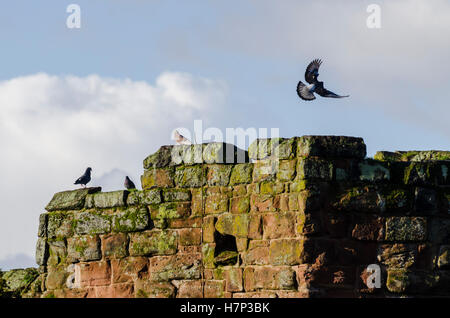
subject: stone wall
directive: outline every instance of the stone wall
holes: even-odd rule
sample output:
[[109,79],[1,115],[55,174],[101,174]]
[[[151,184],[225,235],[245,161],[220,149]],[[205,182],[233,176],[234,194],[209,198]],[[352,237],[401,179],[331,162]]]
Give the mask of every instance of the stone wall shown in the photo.
[[[366,147],[361,138],[329,136],[305,136],[288,139],[265,139],[254,141],[248,153],[233,146],[219,143],[187,146],[165,146],[144,160],[144,172],[141,178],[143,191],[119,191],[102,193],[99,187],[56,193],[46,208],[47,212],[40,216],[36,255],[40,276],[33,282],[34,290],[24,296],[35,297],[355,297],[450,296],[450,152],[380,152],[372,159],[366,159]],[[372,264],[379,265],[380,289],[370,284],[374,276],[366,268]],[[244,163],[221,163],[239,160]]]

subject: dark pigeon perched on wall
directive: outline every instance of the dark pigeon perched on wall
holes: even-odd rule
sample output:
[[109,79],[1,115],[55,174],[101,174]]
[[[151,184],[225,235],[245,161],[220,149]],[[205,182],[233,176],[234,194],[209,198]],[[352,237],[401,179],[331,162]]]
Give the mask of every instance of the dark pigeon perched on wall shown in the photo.
[[319,75],[318,71],[320,66],[323,62],[319,59],[315,59],[308,65],[305,74],[305,81],[310,84],[308,86],[301,81],[299,81],[297,87],[297,93],[300,98],[304,100],[310,101],[315,99],[315,93],[323,97],[340,98],[349,97],[349,95],[342,96],[334,93],[324,88],[323,82],[317,80]]
[[130,190],[132,189],[136,189],[136,186],[135,185],[127,175],[125,178],[125,180],[124,185],[126,189]]
[[83,187],[85,187],[87,183],[89,183],[91,180],[91,174],[92,168],[88,167],[83,175],[76,180],[74,184],[79,184]]

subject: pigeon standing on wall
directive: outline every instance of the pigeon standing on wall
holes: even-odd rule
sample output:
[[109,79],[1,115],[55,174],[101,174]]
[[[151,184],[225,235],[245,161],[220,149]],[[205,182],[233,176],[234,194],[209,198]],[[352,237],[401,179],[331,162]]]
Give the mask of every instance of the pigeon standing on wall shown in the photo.
[[88,167],[83,175],[76,180],[74,184],[80,184],[83,188],[87,186],[85,185],[90,182],[91,178],[91,174],[92,168]]
[[305,74],[305,81],[310,84],[308,86],[301,81],[300,80],[297,86],[297,93],[300,98],[304,100],[310,101],[315,99],[315,95],[312,93],[316,93],[323,97],[340,98],[349,97],[349,95],[342,96],[334,93],[324,88],[323,82],[317,80],[319,75],[318,71],[320,66],[323,62],[319,59],[315,59],[308,65]]
[[127,175],[125,178],[125,180],[124,185],[126,189],[130,190],[132,189],[136,189],[136,186],[135,185]]
[[181,145],[182,144],[189,145],[191,144],[190,140],[189,140],[182,135],[176,130],[175,129],[174,136],[174,140],[175,140],[177,144]]

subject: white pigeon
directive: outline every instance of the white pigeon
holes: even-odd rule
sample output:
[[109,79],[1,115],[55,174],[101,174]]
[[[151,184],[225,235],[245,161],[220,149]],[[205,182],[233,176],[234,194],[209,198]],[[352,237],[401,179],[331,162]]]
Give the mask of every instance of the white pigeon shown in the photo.
[[174,139],[177,144],[180,145],[184,144],[185,145],[190,145],[191,143],[191,141],[186,138],[182,135],[176,130],[175,129],[174,135]]

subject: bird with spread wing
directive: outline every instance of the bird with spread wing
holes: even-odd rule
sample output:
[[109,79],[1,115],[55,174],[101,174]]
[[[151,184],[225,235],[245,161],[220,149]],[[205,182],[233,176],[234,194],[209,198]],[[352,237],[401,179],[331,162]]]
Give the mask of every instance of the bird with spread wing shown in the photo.
[[349,97],[349,95],[342,96],[334,93],[324,88],[323,82],[317,80],[319,75],[318,71],[320,66],[323,62],[319,59],[314,59],[307,67],[305,73],[305,80],[309,85],[305,84],[300,80],[297,86],[297,93],[300,98],[308,101],[313,100],[316,98],[314,94],[315,93],[323,97],[340,98]]

